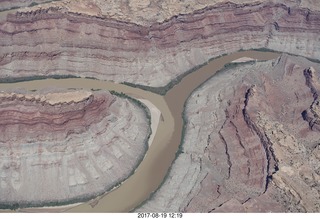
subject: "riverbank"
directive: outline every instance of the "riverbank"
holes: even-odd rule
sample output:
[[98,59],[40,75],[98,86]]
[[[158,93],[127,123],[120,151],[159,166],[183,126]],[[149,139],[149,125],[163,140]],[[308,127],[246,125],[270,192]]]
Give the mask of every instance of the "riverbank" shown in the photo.
[[[238,55],[240,54],[244,54],[249,51],[238,51],[236,56],[233,52],[232,60],[227,63],[213,63],[220,58],[227,57],[227,55],[221,56],[215,59],[210,59],[210,61],[200,69],[195,72],[193,72],[198,74],[185,75],[190,78],[183,78],[180,83],[186,83],[182,87],[181,84],[177,84],[164,98],[171,98],[166,100],[172,102],[171,106],[176,106],[172,109],[178,111],[181,110],[182,124],[181,140],[175,154],[175,158],[170,166],[166,175],[157,190],[152,193],[147,200],[146,200],[134,209],[132,211],[138,212],[142,212],[150,210],[149,208],[144,206],[146,204],[148,207],[148,199],[152,201],[157,193],[166,182],[167,177],[173,178],[178,176],[170,174],[175,163],[180,155],[185,153],[184,152],[183,146],[185,139],[186,130],[188,119],[186,115],[186,107],[188,100],[193,93],[197,90],[201,88],[207,81],[211,79],[218,74],[221,74],[225,71],[234,68],[238,66],[254,64],[256,62],[252,60],[256,60],[260,62],[264,61],[261,55],[265,52],[267,52],[267,56],[266,60],[274,59],[280,55],[278,52],[262,51],[264,52],[252,50],[254,53],[246,55],[249,57],[243,56],[250,60],[246,61],[238,62],[232,62],[239,60]],[[188,93],[184,91],[183,87],[188,87],[192,91]],[[183,106],[181,109],[177,110],[177,106],[181,105],[182,104]],[[175,100],[179,100],[183,99],[185,100],[183,103]],[[180,93],[180,98],[173,96]],[[193,82],[196,82],[197,86],[194,86]],[[220,69],[216,67],[220,65]],[[178,105],[174,105],[175,101]],[[171,91],[175,89],[177,91]],[[255,58],[254,54],[257,56]],[[154,205],[161,204],[158,203]],[[169,96],[171,92],[171,96]]]
[[71,79],[51,80],[23,82],[16,84],[11,84],[11,86],[25,86],[34,89],[38,89],[42,86],[55,86],[68,88],[99,89],[107,89],[125,93],[129,95],[134,94],[135,98],[146,99],[153,103],[161,112],[163,119],[159,121],[158,129],[151,146],[147,152],[143,160],[136,170],[134,174],[121,184],[121,186],[98,198],[99,199],[95,205],[91,206],[90,202],[82,204],[67,210],[73,212],[128,212],[150,197],[150,194],[157,190],[159,186],[163,181],[172,163],[175,159],[181,142],[183,130],[183,125],[182,114],[185,102],[191,92],[228,63],[244,56],[263,60],[274,59],[278,54],[267,52],[248,51],[246,52],[239,52],[218,58],[213,60],[209,63],[191,74],[189,74],[181,80],[181,82],[174,86],[168,91],[164,97],[150,92],[120,84],[115,84],[108,82],[81,78]]
[[151,134],[149,138],[148,143],[149,147],[151,146],[154,139],[155,135],[156,134],[159,123],[160,122],[161,114],[160,110],[153,104],[149,100],[145,99],[137,99],[141,102],[146,105],[147,108],[149,109],[151,118]]
[[[188,92],[192,91],[194,87],[197,87],[197,85],[191,86],[187,83],[183,83],[183,81],[187,78],[187,81],[191,81],[197,84],[199,79],[199,74],[198,76],[199,70],[193,73],[195,73],[197,80],[191,79],[187,77],[182,79],[183,86],[179,88],[180,83],[172,88],[165,97],[164,97],[170,108],[170,110],[174,116],[174,132],[172,133],[171,142],[170,141],[171,149],[170,147],[171,154],[163,156],[159,155],[159,157],[155,162],[160,159],[167,159],[169,156],[170,158],[169,166],[167,163],[166,165],[168,169],[169,168],[177,155],[177,151],[179,151],[179,146],[182,138],[181,133],[182,135],[182,121],[181,116],[185,98],[189,96]],[[210,67],[202,67],[209,72],[207,76],[208,77],[216,71],[212,69],[212,65],[207,65]],[[253,51],[251,55],[252,57],[258,56],[257,59],[261,59],[262,53]],[[239,52],[237,55],[229,57],[229,58],[234,59],[246,53]],[[267,53],[265,59],[269,55],[274,54],[272,57],[269,56],[269,59],[271,59],[278,56],[278,54],[271,53]],[[185,90],[185,95],[180,96],[181,90]],[[167,174],[164,174],[160,184],[163,182]],[[225,63],[220,63],[222,68],[226,62],[227,64],[229,59],[227,59]],[[177,89],[178,92],[173,92],[170,94],[171,91]],[[109,199],[116,198],[115,196],[110,196]],[[158,189],[154,189],[151,194],[152,194]],[[166,116],[164,116],[164,121],[166,121]],[[153,153],[150,151],[148,151],[147,156],[149,153]],[[204,78],[200,77],[200,78],[201,81]],[[163,163],[158,162],[159,165]],[[158,175],[162,174],[160,171]],[[115,210],[110,212],[116,212]],[[131,210],[130,208],[126,211]],[[174,93],[177,95],[172,95]],[[154,173],[150,175],[155,175]],[[149,195],[150,199],[150,193]],[[215,63],[210,63],[213,64]],[[157,188],[159,187],[154,187]]]
[[[306,211],[314,212],[316,208],[315,202],[317,194],[305,193],[305,197],[291,197],[290,190],[295,189],[310,191],[314,187],[301,186],[303,179],[296,163],[304,162],[311,166],[315,164],[305,160],[304,147],[309,147],[300,141],[301,138],[313,146],[318,132],[309,130],[307,137],[300,135],[301,131],[308,129],[308,123],[302,119],[301,112],[308,107],[313,100],[312,96],[305,96],[310,92],[303,75],[304,69],[318,73],[319,65],[309,62],[304,59],[294,57],[284,54],[278,59],[266,62],[246,63],[238,65],[229,65],[227,69],[222,69],[211,78],[210,82],[205,83],[194,91],[185,109],[187,116],[187,131],[185,141],[183,145],[183,152],[174,163],[169,174],[169,179],[152,198],[136,211],[141,212],[160,212],[165,211],[174,212],[178,211],[189,212],[231,212],[235,211],[248,212],[262,212],[267,211],[278,212],[293,211],[307,205]],[[249,124],[256,124],[260,133],[272,139],[271,150],[273,149],[278,162],[283,164],[285,168],[280,167],[268,176],[268,167],[260,160],[265,159],[263,142],[250,128]],[[294,175],[288,184],[286,173],[288,165],[292,169],[297,168]],[[290,163],[293,156],[292,146],[297,152],[294,157],[301,159],[294,164]],[[250,117],[244,118],[243,109],[250,113]],[[246,124],[246,119],[251,119],[255,122]],[[309,171],[315,171],[318,166],[313,166]],[[265,179],[269,182],[265,192]],[[274,185],[278,183],[281,188],[275,189]],[[271,160],[269,167],[272,172],[273,165]],[[298,200],[309,200],[300,204]],[[295,198],[296,202],[290,202],[291,198]],[[244,104],[248,98],[248,107]],[[281,159],[285,153],[287,159]],[[260,126],[262,119],[264,127]],[[287,129],[291,132],[281,132]],[[290,141],[281,139],[288,139],[289,135]],[[311,152],[310,157],[315,156]],[[279,180],[282,176],[285,180]],[[300,104],[304,101],[305,105]],[[287,151],[286,147],[290,147]]]
[[[0,207],[5,209],[9,209],[21,211],[21,209],[30,208],[30,212],[32,208],[37,208],[42,206],[49,207],[50,211],[52,211],[56,208],[52,208],[52,206],[61,206],[57,209],[60,211],[65,208],[69,208],[71,204],[89,201],[115,188],[121,184],[125,180],[133,174],[136,168],[140,163],[143,159],[148,148],[148,141],[151,134],[151,121],[149,109],[142,103],[128,96],[118,94],[119,100],[121,104],[125,104],[120,108],[115,107],[113,106],[118,106],[117,102],[112,102],[108,116],[103,117],[104,121],[108,121],[107,126],[113,132],[115,132],[115,139],[106,139],[105,143],[111,142],[115,145],[109,145],[110,158],[112,159],[112,154],[124,148],[128,153],[129,157],[126,157],[126,154],[121,154],[121,158],[125,158],[125,159],[121,159],[120,169],[123,165],[124,175],[120,175],[119,181],[116,177],[119,175],[113,174],[114,179],[105,181],[109,184],[103,185],[100,191],[96,192],[89,193],[84,195],[71,197],[67,199],[55,199],[56,196],[52,196],[54,197],[48,201],[43,201],[40,199],[36,199],[33,201],[11,202],[10,203],[8,199],[5,203],[0,203]],[[54,93],[47,94],[47,100],[49,104],[57,104],[57,101],[65,102],[67,100],[72,103],[69,105],[74,105],[80,97],[81,100],[86,99],[90,96],[96,94],[82,90],[77,89],[77,91],[73,91],[74,96],[70,96],[71,92],[66,90],[62,93],[60,89],[60,97],[58,94]],[[35,97],[28,94],[23,96],[23,90],[21,94],[18,91],[18,94],[8,95],[3,94],[4,97],[9,96],[6,98],[23,98],[28,99],[37,103],[39,102],[39,98],[44,99],[40,96],[32,93]],[[127,130],[120,131],[121,125],[127,118],[130,126],[124,126]],[[94,159],[100,164],[93,164],[98,168],[103,168],[104,171],[106,171],[106,169],[100,166],[101,162],[98,158],[102,157],[98,155],[97,159]],[[105,93],[111,98],[107,99],[110,101],[116,97],[111,97],[111,95],[107,92],[94,92],[98,94]],[[95,136],[95,139],[101,143],[100,137],[104,135],[103,132],[104,129],[98,132],[103,134],[100,136]],[[118,171],[118,173],[121,173],[117,162],[113,162],[112,164]],[[45,163],[46,154],[40,154],[40,162],[41,164],[41,157]],[[125,141],[131,139],[131,142],[128,142],[128,149],[124,146]],[[70,179],[66,177],[64,181],[67,185],[69,180],[70,185]],[[63,103],[63,108],[68,107],[67,103]],[[119,150],[115,151],[114,146],[119,146]],[[98,173],[94,172],[97,175],[103,169],[97,169]],[[116,133],[124,133],[118,137],[117,137]],[[12,88],[19,90],[14,84]],[[138,127],[135,131],[130,127]],[[80,162],[83,162],[84,159],[82,155]],[[87,107],[85,112],[91,112]],[[129,169],[126,161],[130,162]],[[102,175],[95,178],[102,179]],[[85,176],[91,176],[92,172],[88,172],[91,173]],[[103,107],[106,111],[109,107]],[[138,141],[138,147],[134,144]],[[86,168],[85,171],[89,171],[93,169],[92,168],[88,170]],[[100,127],[105,126],[102,122]],[[108,171],[103,173],[107,176]],[[98,186],[96,179],[95,181],[95,185]],[[81,112],[81,108],[76,108]],[[118,138],[123,139],[118,142]],[[46,147],[42,148],[46,151],[47,149]],[[136,153],[131,153],[133,149]],[[131,132],[135,133],[132,137]],[[51,91],[50,87],[46,89]],[[65,98],[66,93],[67,95],[68,99]],[[55,82],[59,83],[59,79]],[[143,130],[147,130],[145,134]],[[144,125],[139,127],[139,124]],[[110,132],[107,132],[109,137]],[[73,167],[77,170],[78,167]],[[61,110],[60,107],[56,109]],[[118,158],[117,153],[115,156]],[[112,92],[115,96],[115,92]],[[138,117],[134,116],[138,114]],[[90,121],[94,121],[91,118]],[[100,123],[103,120],[99,120]],[[85,140],[85,136],[82,136]],[[2,162],[5,162],[4,158]],[[74,185],[73,187],[70,189],[74,189]],[[81,163],[86,167],[85,164]],[[80,96],[79,94],[84,94]],[[118,122],[115,126],[114,124]],[[120,127],[118,129],[119,123]],[[100,154],[103,152],[98,152]],[[126,106],[126,108],[122,107]],[[85,145],[89,146],[88,144]],[[71,98],[73,99],[69,100]]]

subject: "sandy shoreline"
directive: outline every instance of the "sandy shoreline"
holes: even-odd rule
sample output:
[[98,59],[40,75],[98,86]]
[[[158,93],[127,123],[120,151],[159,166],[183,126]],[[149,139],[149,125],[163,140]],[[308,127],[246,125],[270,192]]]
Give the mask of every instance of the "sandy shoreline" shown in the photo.
[[141,102],[146,105],[150,112],[151,116],[151,128],[152,132],[148,141],[148,146],[150,147],[152,144],[154,138],[157,131],[158,126],[159,124],[161,113],[160,111],[153,103],[146,99],[137,99]]
[[257,60],[249,57],[243,57],[238,59],[237,59],[231,62],[234,63],[239,63],[251,61]]

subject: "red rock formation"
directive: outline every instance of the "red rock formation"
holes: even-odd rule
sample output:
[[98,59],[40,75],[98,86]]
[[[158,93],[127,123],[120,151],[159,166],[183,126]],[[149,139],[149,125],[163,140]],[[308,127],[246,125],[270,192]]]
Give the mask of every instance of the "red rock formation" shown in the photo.
[[[319,30],[319,12],[294,7],[290,8],[284,4],[262,3],[240,4],[225,3],[212,6],[184,15],[177,15],[162,23],[155,23],[149,26],[144,26],[112,19],[70,12],[61,7],[54,7],[42,9],[37,9],[26,12],[9,13],[6,19],[0,20],[0,32],[1,42],[0,61],[1,77],[16,77],[36,75],[70,74],[82,76],[90,76],[102,79],[113,80],[118,82],[124,81],[154,86],[166,85],[173,78],[198,64],[202,64],[212,57],[242,49],[257,48],[265,47],[278,50],[301,54],[311,57],[319,56],[318,34]],[[161,72],[162,77],[155,77]]]
[[[91,95],[80,102],[74,103],[73,101],[66,103],[57,103],[52,105],[45,100],[37,99],[31,96],[30,99],[23,95],[14,94],[9,96],[0,98],[1,105],[0,112],[0,126],[1,140],[2,142],[15,141],[33,141],[36,139],[40,141],[56,141],[63,140],[71,134],[81,134],[87,130],[89,126],[98,122],[110,114],[109,107],[114,100],[111,96],[96,95],[95,97]],[[14,130],[19,130],[19,132],[12,131]]]
[[318,121],[318,85],[320,65],[297,57],[284,55],[275,62],[249,64],[223,71],[208,81],[191,96],[186,107],[187,124],[183,150],[173,165],[169,175],[170,181],[166,181],[156,194],[144,205],[136,211],[174,211],[199,212],[320,212],[320,195],[319,179],[320,157]]
[[45,94],[0,94],[0,168],[1,172],[0,179],[0,204],[5,206],[16,204],[23,206],[38,205],[63,202],[67,203],[84,200],[102,193],[121,182],[131,174],[145,153],[148,131],[148,123],[144,110],[127,100],[118,98],[106,92],[86,93],[76,92]]
[[[146,203],[140,210],[173,211],[246,211],[319,211],[319,149],[318,145],[319,115],[317,83],[310,67],[311,63],[294,57],[283,57],[276,66],[258,63],[254,71],[247,67],[236,72],[253,71],[253,75],[238,78],[230,75],[218,83],[212,82],[192,97],[187,106],[188,124],[184,145],[184,151],[177,159],[170,174],[170,178],[150,202]],[[320,55],[319,40],[320,14],[318,10],[302,8],[293,4],[275,3],[269,2],[244,4],[224,3],[206,7],[191,13],[176,15],[162,22],[142,24],[115,19],[97,14],[93,16],[68,10],[60,5],[22,9],[17,12],[2,12],[0,19],[0,78],[42,75],[68,74],[93,77],[120,82],[124,81],[153,86],[162,86],[177,76],[215,56],[243,49],[263,47],[316,58]],[[131,147],[132,139],[143,142],[146,125],[140,114],[141,123],[126,127],[127,120],[133,120],[132,114],[125,111],[125,119],[119,121],[117,113],[122,104],[112,109],[110,99],[97,95],[76,103],[60,104],[48,104],[39,100],[29,100],[15,96],[4,98],[2,121],[0,125],[3,137],[0,144],[2,160],[0,200],[13,203],[18,200],[24,202],[32,201],[45,202],[67,200],[99,193],[119,181],[127,176],[143,152],[143,148]],[[30,187],[39,184],[39,193],[34,194]],[[19,0],[14,0],[9,4],[23,6]],[[3,6],[5,10],[9,1],[0,1]],[[129,132],[130,139],[120,137]],[[301,84],[303,80],[307,86]]]

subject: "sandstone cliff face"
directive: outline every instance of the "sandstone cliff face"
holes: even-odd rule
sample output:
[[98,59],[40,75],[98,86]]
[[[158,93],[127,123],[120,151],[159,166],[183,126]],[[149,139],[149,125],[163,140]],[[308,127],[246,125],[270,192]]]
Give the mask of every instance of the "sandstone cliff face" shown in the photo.
[[73,12],[62,6],[29,8],[18,12],[11,12],[1,18],[0,23],[0,77],[16,77],[36,75],[72,74],[79,76],[87,76],[119,82],[123,81],[153,86],[163,86],[180,74],[216,56],[244,49],[265,47],[315,58],[319,56],[319,12],[307,9],[299,8],[297,4],[286,4],[267,2],[245,4],[224,3],[203,8],[184,15],[176,15],[160,23],[140,24],[125,22],[103,16],[96,16]]
[[146,150],[146,142],[149,131],[148,123],[144,110],[127,100],[113,96],[106,92],[81,92],[48,93],[50,94],[0,93],[0,168],[1,172],[0,181],[0,204],[9,205],[17,203],[21,206],[38,205],[52,203],[79,201],[102,193],[128,177],[143,157]]
[[[197,1],[149,1],[64,1],[7,11],[11,7],[26,7],[30,1],[0,1],[1,11],[0,18],[0,78],[42,75],[62,75],[69,74],[119,82],[123,81],[153,86],[163,86],[175,77],[215,56],[243,49],[263,47],[316,58],[320,55],[320,24],[319,1],[241,1],[235,0],[230,2],[205,0]],[[319,120],[318,79],[319,65],[298,58],[283,56],[278,63],[258,64],[227,71],[217,76],[192,95],[188,103],[186,114],[188,122],[182,153],[175,162],[166,182],[150,201],[137,211],[171,211],[204,212],[227,211],[319,211]],[[129,103],[116,100],[107,94],[90,95],[79,101],[61,103],[50,102],[47,98],[13,94],[1,95],[0,134],[1,161],[0,202],[7,203],[38,201],[36,203],[66,200],[98,194],[128,176],[144,151],[143,144],[147,131],[147,127],[143,112]],[[39,193],[34,194],[30,188],[39,184]],[[32,2],[46,3],[41,0]],[[138,112],[134,116],[130,111]]]
[[186,122],[186,132],[182,147],[183,151],[174,163],[168,177],[164,184],[147,203],[136,211],[230,212],[320,212],[320,189],[319,185],[320,173],[318,114],[318,99],[320,71],[320,65],[300,58],[287,55],[283,55],[277,61],[264,63],[246,64],[219,73],[194,92],[189,99],[185,110]]

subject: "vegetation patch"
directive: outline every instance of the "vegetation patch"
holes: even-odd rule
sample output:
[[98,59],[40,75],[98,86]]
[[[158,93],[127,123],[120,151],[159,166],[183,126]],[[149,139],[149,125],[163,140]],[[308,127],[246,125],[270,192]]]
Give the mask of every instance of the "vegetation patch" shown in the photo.
[[0,83],[15,83],[29,81],[37,80],[54,79],[59,79],[76,78],[80,78],[80,77],[72,75],[51,75],[49,76],[36,76],[18,77],[15,78],[11,77],[0,78]]
[[35,1],[29,4],[30,5],[20,6],[14,6],[7,8],[0,9],[0,13],[1,12],[7,11],[14,10],[26,7],[33,7],[39,5],[48,3],[52,2],[63,1],[61,0],[49,0],[41,3],[35,2]]
[[92,77],[86,76],[85,79],[100,80],[94,77]]
[[97,89],[91,88],[91,91],[100,91],[102,89]]
[[30,3],[28,7],[31,7],[39,5],[40,4],[36,2],[32,2],[31,5]]
[[8,11],[18,9],[21,7],[14,6],[9,8],[0,9],[0,12]]

